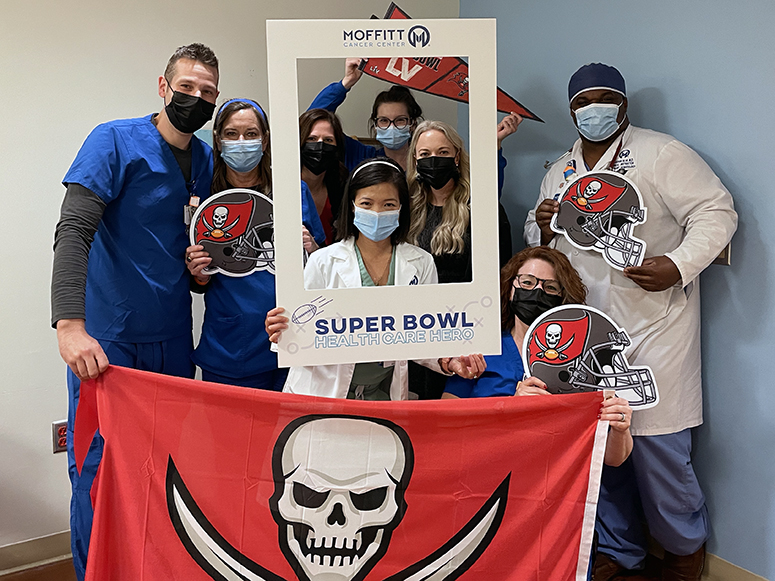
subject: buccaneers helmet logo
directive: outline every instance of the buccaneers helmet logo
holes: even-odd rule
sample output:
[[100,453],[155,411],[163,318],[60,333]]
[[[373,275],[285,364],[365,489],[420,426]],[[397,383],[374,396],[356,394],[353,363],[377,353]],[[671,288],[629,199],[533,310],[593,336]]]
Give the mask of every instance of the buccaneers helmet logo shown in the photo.
[[591,307],[579,305],[564,305],[551,310],[537,319],[528,330],[522,350],[524,366],[528,374],[537,377],[546,383],[548,391],[552,393],[573,393],[609,389],[614,389],[620,397],[627,399],[632,407],[641,409],[652,407],[658,403],[658,392],[651,369],[646,366],[630,366],[624,355],[631,343],[626,331],[617,326],[607,315]]
[[190,244],[202,245],[212,258],[212,262],[203,272],[207,274],[223,273],[229,276],[246,276],[255,271],[267,270],[274,275],[275,269],[273,216],[273,202],[267,196],[249,189],[235,188],[211,196],[199,207],[194,215],[190,231]]
[[565,236],[574,246],[584,249],[591,249],[601,253],[608,264],[621,271],[628,266],[640,266],[645,255],[646,243],[631,234],[634,226],[645,222],[647,213],[642,201],[642,197],[634,183],[621,174],[608,171],[597,171],[583,176],[570,183],[559,200],[560,208],[551,221],[552,230]]

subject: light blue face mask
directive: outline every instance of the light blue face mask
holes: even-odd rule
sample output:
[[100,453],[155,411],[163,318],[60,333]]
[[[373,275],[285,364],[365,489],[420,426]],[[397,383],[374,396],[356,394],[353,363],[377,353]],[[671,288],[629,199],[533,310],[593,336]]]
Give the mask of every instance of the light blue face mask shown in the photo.
[[620,126],[617,119],[621,105],[594,103],[580,108],[575,111],[576,124],[581,135],[591,142],[599,142],[604,141],[609,138],[617,131]]
[[365,209],[354,205],[354,224],[361,234],[373,241],[378,242],[390,236],[399,227],[399,221],[400,209],[380,212]]
[[262,139],[255,139],[253,140],[221,140],[221,155],[225,163],[234,171],[240,173],[244,173],[252,170],[257,167],[263,156]]
[[402,129],[398,129],[393,124],[386,129],[377,128],[376,133],[376,139],[386,148],[392,150],[397,150],[404,146],[409,140],[411,136],[411,130],[409,126]]

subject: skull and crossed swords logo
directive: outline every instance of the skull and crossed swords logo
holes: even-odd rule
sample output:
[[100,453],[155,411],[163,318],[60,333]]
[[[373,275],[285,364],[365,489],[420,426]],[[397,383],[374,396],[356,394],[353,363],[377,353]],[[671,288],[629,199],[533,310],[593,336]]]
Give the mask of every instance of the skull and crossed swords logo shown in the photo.
[[571,196],[571,199],[577,203],[580,206],[584,207],[593,205],[605,199],[605,197],[595,199],[594,196],[602,189],[602,184],[598,181],[591,181],[584,190],[582,194],[577,193]]
[[240,219],[239,216],[232,222],[226,225],[228,219],[229,211],[228,207],[224,206],[219,206],[213,209],[212,220],[214,225],[210,225],[205,215],[201,219],[207,230],[203,235],[215,239],[226,238],[230,238],[233,236],[228,232],[237,225]]
[[563,352],[573,343],[575,335],[572,335],[568,341],[561,345],[563,327],[559,324],[553,323],[546,327],[545,334],[546,346],[542,343],[537,334],[533,337],[541,351],[535,354],[539,358],[544,358],[551,361],[558,360],[564,360],[568,358]]
[[[272,454],[272,470],[276,489],[269,500],[269,507],[278,529],[279,547],[299,581],[362,581],[387,551],[391,537],[407,509],[405,495],[414,467],[413,446],[405,430],[393,422],[384,419],[341,415],[308,415],[290,422],[278,437]],[[170,457],[167,470],[167,501],[170,518],[183,545],[200,567],[214,579],[220,581],[287,581],[238,551],[213,526],[196,503]],[[386,581],[438,581],[457,579],[476,562],[495,536],[505,513],[510,475],[508,474],[479,510],[457,534],[429,556],[389,577]]]

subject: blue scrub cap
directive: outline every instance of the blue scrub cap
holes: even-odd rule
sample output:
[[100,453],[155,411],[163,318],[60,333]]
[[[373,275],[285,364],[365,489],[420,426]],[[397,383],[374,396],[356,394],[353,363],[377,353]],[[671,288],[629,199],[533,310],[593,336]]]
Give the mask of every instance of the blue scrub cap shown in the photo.
[[600,63],[590,63],[579,68],[572,76],[569,82],[568,91],[569,103],[579,94],[585,91],[593,89],[605,89],[614,91],[626,96],[625,81],[620,72],[614,67]]
[[260,113],[265,122],[267,122],[266,116],[264,112],[260,106],[254,101],[248,99],[238,98],[234,98],[223,103],[219,109],[215,119],[217,120],[224,108],[228,105],[232,103],[238,102],[245,103],[249,105]]

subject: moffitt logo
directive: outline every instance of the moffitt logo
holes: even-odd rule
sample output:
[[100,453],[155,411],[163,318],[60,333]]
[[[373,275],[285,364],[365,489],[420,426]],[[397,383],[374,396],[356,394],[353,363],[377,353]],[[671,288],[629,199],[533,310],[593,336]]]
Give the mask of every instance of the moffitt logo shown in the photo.
[[343,45],[346,47],[397,47],[406,46],[407,42],[413,47],[426,47],[430,42],[430,32],[426,27],[419,25],[415,25],[407,31],[404,29],[365,29],[343,30]]
[[430,31],[425,27],[417,24],[410,29],[407,36],[409,42],[413,47],[417,47],[418,43],[422,47],[426,47],[430,41]]

